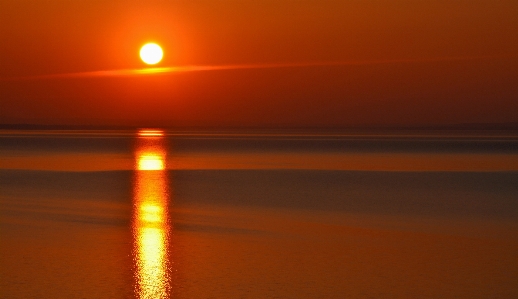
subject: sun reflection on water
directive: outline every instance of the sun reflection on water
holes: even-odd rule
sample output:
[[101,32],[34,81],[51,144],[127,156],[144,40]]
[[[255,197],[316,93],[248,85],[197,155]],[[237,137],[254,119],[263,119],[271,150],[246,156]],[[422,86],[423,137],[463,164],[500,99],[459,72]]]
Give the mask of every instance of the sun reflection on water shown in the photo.
[[162,130],[153,130],[151,135],[149,130],[138,132],[136,152],[135,170],[133,222],[135,277],[135,292],[137,298],[169,298],[170,288],[168,246],[170,229],[169,224],[168,205],[169,197],[167,187],[167,175],[165,169],[166,156]]
[[143,153],[139,155],[138,161],[138,165],[137,169],[140,170],[164,170],[164,162],[163,157],[154,153]]

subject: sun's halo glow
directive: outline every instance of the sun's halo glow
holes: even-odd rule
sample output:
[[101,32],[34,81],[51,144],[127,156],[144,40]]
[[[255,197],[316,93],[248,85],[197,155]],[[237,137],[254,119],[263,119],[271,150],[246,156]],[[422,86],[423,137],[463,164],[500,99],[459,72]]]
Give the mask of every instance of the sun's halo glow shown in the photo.
[[158,44],[154,43],[148,43],[144,45],[143,45],[140,50],[140,56],[142,60],[144,63],[152,65],[156,64],[162,60],[163,56],[163,51],[161,47]]

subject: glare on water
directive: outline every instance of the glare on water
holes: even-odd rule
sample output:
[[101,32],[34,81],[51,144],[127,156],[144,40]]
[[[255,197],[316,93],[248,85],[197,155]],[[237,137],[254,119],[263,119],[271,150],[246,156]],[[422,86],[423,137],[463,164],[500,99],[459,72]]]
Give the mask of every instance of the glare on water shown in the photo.
[[135,274],[135,290],[137,298],[169,298],[170,280],[168,273],[168,265],[169,261],[168,254],[169,225],[168,206],[169,197],[167,189],[167,175],[165,169],[166,155],[161,132],[155,131],[151,134],[143,134],[139,132],[137,141],[135,170],[133,223]]

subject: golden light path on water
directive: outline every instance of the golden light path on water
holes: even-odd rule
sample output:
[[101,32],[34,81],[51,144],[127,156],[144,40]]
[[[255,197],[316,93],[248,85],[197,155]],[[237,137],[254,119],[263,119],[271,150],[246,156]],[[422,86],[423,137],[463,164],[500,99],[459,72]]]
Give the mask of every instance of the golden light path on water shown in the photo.
[[168,208],[169,199],[167,183],[167,176],[165,164],[166,160],[166,154],[162,131],[156,130],[141,130],[138,134],[136,150],[133,214],[133,224],[135,276],[135,293],[137,298],[145,299],[150,298],[169,298],[170,288],[168,245],[170,231]]

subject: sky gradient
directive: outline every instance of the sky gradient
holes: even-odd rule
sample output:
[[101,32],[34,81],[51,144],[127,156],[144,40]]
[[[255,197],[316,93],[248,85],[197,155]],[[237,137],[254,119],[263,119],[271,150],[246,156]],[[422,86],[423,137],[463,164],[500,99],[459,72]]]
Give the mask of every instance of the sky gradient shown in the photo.
[[[3,41],[0,45],[0,123],[156,126],[337,126],[428,126],[470,123],[518,123],[518,4],[515,0],[353,1],[100,1],[87,0],[67,1],[25,1],[0,0],[0,35]],[[157,66],[169,70],[155,73],[134,71],[146,67],[139,59],[138,51],[143,44],[151,41],[161,44],[164,50],[164,60]],[[193,66],[199,67],[194,71],[184,71]]]

